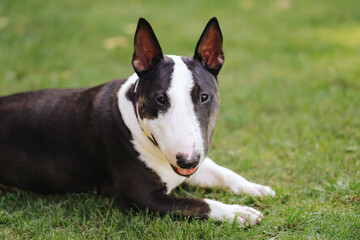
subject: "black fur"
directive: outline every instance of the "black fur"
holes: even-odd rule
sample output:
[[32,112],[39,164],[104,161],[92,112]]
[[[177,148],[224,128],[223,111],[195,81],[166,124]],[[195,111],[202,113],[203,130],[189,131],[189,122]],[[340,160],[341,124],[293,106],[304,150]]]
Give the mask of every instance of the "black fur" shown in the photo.
[[163,213],[178,210],[183,210],[182,215],[206,217],[209,210],[208,205],[201,200],[174,198],[166,195],[166,186],[154,172],[146,167],[144,163],[137,159],[138,155],[132,145],[130,132],[124,124],[118,108],[116,94],[125,80],[116,80],[97,87],[86,89],[56,90],[44,90],[18,94],[0,98],[0,163],[0,184],[21,189],[44,193],[82,192],[96,189],[100,192],[110,193],[117,197],[123,208],[128,208],[135,204],[142,209],[147,207],[151,210]]
[[[137,102],[139,117],[142,119],[146,118],[149,119],[153,119],[157,117],[159,112],[164,113],[170,108],[171,104],[168,97],[166,96],[166,92],[170,86],[171,82],[171,75],[173,71],[174,63],[171,58],[165,57],[165,59],[161,59],[157,65],[153,69],[153,70],[141,76],[140,77],[138,87],[135,96],[135,102]],[[156,99],[162,95],[165,99],[165,104],[159,104]]]

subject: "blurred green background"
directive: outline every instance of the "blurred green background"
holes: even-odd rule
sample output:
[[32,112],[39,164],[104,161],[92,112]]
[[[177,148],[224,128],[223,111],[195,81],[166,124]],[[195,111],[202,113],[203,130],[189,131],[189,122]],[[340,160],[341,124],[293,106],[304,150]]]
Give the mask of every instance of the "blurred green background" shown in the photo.
[[219,76],[222,107],[209,156],[219,163],[233,169],[251,181],[272,186],[277,192],[277,197],[261,199],[235,196],[219,189],[202,189],[186,186],[179,188],[172,194],[176,196],[213,198],[226,203],[247,205],[261,210],[266,216],[261,224],[251,229],[241,229],[230,223],[221,224],[210,221],[175,219],[169,215],[162,217],[145,212],[126,214],[121,213],[112,199],[94,194],[71,194],[63,196],[41,196],[29,193],[0,192],[0,238],[9,239],[26,238],[118,238],[141,239],[270,239],[359,239],[360,233],[360,32],[360,6],[357,0],[336,1],[332,0],[301,0],[175,1],[64,0],[60,1],[30,0],[0,0],[0,95],[45,88],[62,88],[94,86],[116,78],[125,78],[134,73],[131,64],[133,36],[138,18],[145,17],[153,26],[165,54],[192,55],[197,41],[206,23],[212,16],[217,16],[224,36],[225,64]]

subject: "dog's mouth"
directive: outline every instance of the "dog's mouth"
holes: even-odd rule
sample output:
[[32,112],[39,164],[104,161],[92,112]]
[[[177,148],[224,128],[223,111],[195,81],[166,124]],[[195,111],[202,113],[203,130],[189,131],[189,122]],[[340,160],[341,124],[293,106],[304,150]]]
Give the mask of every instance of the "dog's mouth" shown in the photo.
[[185,169],[176,167],[170,164],[173,169],[178,175],[186,177],[189,177],[197,171],[198,167],[190,169]]

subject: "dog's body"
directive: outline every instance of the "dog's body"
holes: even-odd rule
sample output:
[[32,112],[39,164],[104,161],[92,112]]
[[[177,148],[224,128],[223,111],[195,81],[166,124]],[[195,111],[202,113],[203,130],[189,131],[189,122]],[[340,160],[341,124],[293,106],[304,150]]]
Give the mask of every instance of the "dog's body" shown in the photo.
[[217,81],[217,75],[224,61],[222,50],[222,35],[217,21],[214,17],[208,23],[197,45],[194,57],[164,56],[150,25],[144,20],[140,18],[135,36],[135,50],[132,64],[136,73],[127,79],[115,80],[94,88],[63,90],[44,90],[25,93],[0,98],[0,184],[21,189],[48,193],[81,192],[93,189],[116,196],[125,209],[135,204],[139,207],[163,213],[179,210],[181,215],[215,219],[221,221],[236,221],[240,224],[253,225],[262,218],[261,213],[252,208],[235,205],[227,205],[213,200],[177,198],[166,195],[183,182],[199,185],[205,187],[218,186],[227,188],[238,194],[247,193],[257,196],[274,195],[274,191],[268,187],[249,182],[232,171],[217,165],[213,161],[206,157],[220,105]]

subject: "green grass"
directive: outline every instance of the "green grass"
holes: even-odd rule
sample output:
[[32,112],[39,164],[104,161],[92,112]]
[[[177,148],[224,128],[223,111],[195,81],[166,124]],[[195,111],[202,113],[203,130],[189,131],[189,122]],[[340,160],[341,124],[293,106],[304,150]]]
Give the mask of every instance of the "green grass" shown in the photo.
[[56,1],[34,0],[30,1],[0,0],[0,95],[43,88],[92,86],[116,78],[128,77],[133,72],[131,64],[133,34],[138,17],[144,16],[151,22],[165,53],[181,55],[192,55],[197,40],[207,21],[214,15],[219,18],[224,37],[225,64],[219,76],[219,81],[222,98],[222,108],[209,155],[219,163],[236,171],[251,181],[272,186],[277,192],[276,198],[255,199],[248,196],[236,196],[219,189],[205,189],[183,186],[171,193],[176,196],[207,197],[227,203],[243,204],[261,210],[265,217],[262,223],[250,229],[240,228],[231,223],[219,223],[194,219],[190,220],[141,212],[122,213],[114,199],[92,193],[45,196],[27,193],[0,192],[0,239],[81,239],[85,238],[104,239],[267,239],[360,239],[360,23],[360,11],[356,0],[337,1],[333,0],[311,1],[289,0],[187,1],[122,1],[116,0],[102,1],[68,0]]

